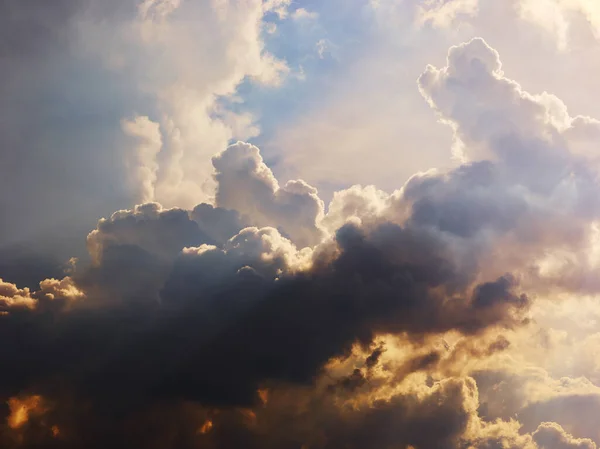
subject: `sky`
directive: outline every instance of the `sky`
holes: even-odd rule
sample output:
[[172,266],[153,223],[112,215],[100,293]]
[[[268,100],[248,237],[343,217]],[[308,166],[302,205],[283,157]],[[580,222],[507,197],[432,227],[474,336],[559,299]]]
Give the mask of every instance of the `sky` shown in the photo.
[[600,2],[591,0],[0,0],[0,421],[0,447],[8,449],[236,449],[597,449],[600,445],[600,281],[600,84]]

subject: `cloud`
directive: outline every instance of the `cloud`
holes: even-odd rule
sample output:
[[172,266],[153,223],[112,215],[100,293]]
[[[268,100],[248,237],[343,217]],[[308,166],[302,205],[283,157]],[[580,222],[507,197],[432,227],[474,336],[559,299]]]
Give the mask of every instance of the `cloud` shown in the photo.
[[323,39],[321,39],[317,41],[316,46],[317,53],[320,59],[324,59],[325,55],[329,48],[330,44],[327,40]]
[[235,210],[224,209],[205,203],[201,203],[194,208],[190,213],[190,217],[197,223],[201,231],[205,233],[212,241],[219,244],[223,244],[238,233],[247,226],[241,218],[239,213]]
[[[579,45],[583,35],[585,41],[591,41],[585,35],[589,34],[592,39],[600,37],[600,10],[596,2],[592,0],[511,0],[504,3],[502,7],[495,11],[502,11],[502,17],[497,19],[498,23],[516,19],[524,21],[528,26],[534,25],[544,32],[557,47],[561,51],[568,51],[574,42]],[[426,0],[409,2],[411,12],[414,12],[414,20],[417,26],[428,24],[436,28],[447,28],[453,24],[460,26],[477,24],[478,20],[489,12],[487,3],[477,0]],[[388,12],[394,10],[393,2],[384,1],[383,5]]]
[[137,150],[130,163],[132,175],[131,180],[132,184],[135,188],[139,187],[140,191],[135,197],[137,203],[145,203],[153,201],[155,197],[155,185],[157,178],[158,167],[157,158],[162,146],[162,137],[158,123],[153,122],[146,116],[139,116],[132,120],[123,120],[122,125],[123,131],[138,142]]
[[569,46],[575,30],[578,27],[590,29],[596,39],[600,37],[600,10],[595,2],[587,0],[562,0],[555,2],[551,2],[543,0],[519,0],[516,4],[519,14],[522,18],[540,27],[550,34],[555,38],[558,48],[565,51]]
[[313,20],[318,18],[318,13],[314,12],[315,11],[310,11],[304,8],[297,8],[292,14],[292,18],[297,21],[308,20]]
[[475,266],[489,278],[501,276],[509,266],[526,285],[541,288],[545,284],[571,291],[595,291],[593,254],[595,225],[599,209],[593,193],[598,187],[593,155],[584,149],[594,144],[595,119],[570,116],[563,102],[548,93],[533,95],[523,90],[520,85],[504,76],[498,53],[479,37],[449,50],[446,67],[438,69],[430,65],[419,79],[419,87],[424,97],[454,133],[456,146],[465,162],[458,168],[444,172],[433,170],[415,175],[400,189],[391,194],[369,187],[356,186],[335,194],[322,225],[334,229],[347,222],[358,222],[368,226],[387,220],[409,227],[427,228],[440,233],[440,238],[456,249],[456,256],[464,268]]
[[40,282],[38,291],[33,292],[28,288],[19,288],[14,284],[0,280],[0,315],[7,315],[12,311],[20,309],[33,309],[40,308],[55,302],[57,307],[61,307],[65,303],[85,298],[85,294],[76,285],[71,277],[66,277],[61,280],[53,279],[46,279]]
[[417,22],[421,25],[429,23],[435,27],[446,27],[452,25],[455,20],[460,16],[475,16],[478,11],[478,0],[436,0],[425,2],[417,7]]
[[45,410],[42,405],[42,398],[39,396],[30,396],[22,399],[15,397],[10,399],[8,403],[11,412],[9,417],[7,418],[8,426],[12,429],[18,429],[24,426],[29,421],[30,415],[37,414],[43,414]]
[[[260,1],[238,2],[228,0],[224,2],[145,2],[139,6],[138,17],[124,24],[120,34],[127,45],[125,49],[108,47],[100,49],[105,58],[120,52],[125,61],[134,60],[136,65],[132,67],[123,66],[121,70],[132,70],[142,79],[148,80],[140,88],[151,93],[156,103],[156,116],[151,131],[149,123],[144,126],[152,135],[144,138],[152,142],[132,147],[137,163],[131,164],[132,174],[149,171],[146,182],[152,195],[144,197],[143,201],[158,201],[169,207],[190,207],[213,196],[214,185],[210,183],[210,157],[219,152],[233,138],[253,136],[258,132],[251,114],[223,109],[220,100],[234,96],[239,86],[247,77],[262,85],[277,86],[289,70],[286,64],[265,50],[261,32],[264,16],[272,11],[283,18],[287,13],[287,2],[264,3]],[[188,17],[196,17],[205,25],[201,27],[188,21]],[[140,158],[142,148],[146,148],[147,158]],[[138,128],[144,123],[142,117],[136,120]],[[133,132],[130,125],[124,129],[129,135]],[[132,52],[136,52],[140,55],[133,58]],[[210,39],[218,34],[219,40]]]
[[87,244],[92,263],[89,269],[78,270],[76,276],[79,283],[96,292],[93,296],[105,303],[109,298],[116,300],[136,298],[146,301],[151,300],[159,301],[159,290],[168,277],[174,260],[184,248],[205,245],[222,245],[244,227],[237,212],[214,207],[204,203],[199,205],[191,211],[176,208],[167,210],[155,202],[136,206],[133,210],[124,210],[116,212],[109,218],[100,220],[96,229],[87,236]]
[[595,449],[597,446],[591,439],[577,439],[567,434],[562,427],[555,423],[542,423],[534,433],[533,438],[541,449]]
[[[463,282],[443,258],[443,249],[428,241],[427,237],[404,232],[399,228],[389,226],[374,230],[372,235],[363,235],[358,229],[348,228],[340,230],[337,237],[339,254],[331,261],[317,257],[311,270],[286,276],[290,266],[278,268],[284,274],[270,287],[262,265],[233,260],[228,272],[240,279],[221,283],[235,290],[238,282],[255,279],[256,286],[247,289],[245,295],[220,294],[254,306],[241,315],[234,323],[212,339],[209,346],[195,355],[174,378],[169,388],[188,390],[211,385],[210,392],[231,396],[234,383],[240,400],[249,400],[260,385],[260,380],[275,379],[308,382],[322,364],[332,357],[344,354],[356,340],[368,345],[376,333],[396,333],[407,332],[416,336],[443,332],[454,329],[471,335],[493,325],[513,326],[519,323],[519,311],[527,308],[527,300],[511,292],[513,286],[505,279],[478,287],[470,298],[464,290],[468,287],[454,284]],[[215,274],[205,278],[197,273],[207,273],[203,260],[216,257],[209,266],[218,267],[219,251],[201,248],[198,252],[190,253],[176,266],[175,275],[180,279],[163,292],[164,299],[194,297],[194,302],[199,305],[212,300],[204,297],[203,290],[214,291],[212,284]],[[215,373],[203,373],[203,382],[198,382],[199,364],[213,366]],[[444,291],[454,296],[452,303],[444,305]],[[173,290],[172,286],[183,286],[196,294],[191,295],[179,290]],[[237,371],[248,372],[243,384],[236,376]],[[193,253],[197,259],[191,269],[186,267]],[[391,255],[405,252],[404,260]],[[239,270],[246,265],[254,269],[249,272]],[[232,258],[235,253],[230,249],[225,255]],[[234,312],[239,307],[232,303],[230,311]],[[267,256],[269,260],[277,261],[280,257]],[[265,297],[252,299],[256,293]],[[229,363],[234,363],[237,369],[229,368]],[[429,316],[426,323],[419,317]],[[337,312],[346,309],[342,316]]]
[[239,142],[213,158],[213,164],[216,171],[215,178],[217,183],[216,198],[216,206],[237,210],[248,222],[258,226],[276,226],[295,243],[302,247],[316,245],[323,237],[324,233],[319,224],[323,214],[324,204],[317,194],[317,190],[302,180],[289,181],[281,188],[270,170],[264,163],[257,147]]
[[[570,117],[563,103],[548,93],[533,95],[526,92],[515,82],[504,77],[498,53],[487,45],[482,39],[476,39],[452,48],[448,55],[448,65],[442,70],[429,66],[419,79],[419,88],[429,103],[454,130],[456,146],[469,163],[453,173],[451,177],[480,187],[467,190],[462,185],[456,190],[462,192],[457,204],[447,195],[452,189],[447,182],[440,194],[445,197],[438,207],[432,208],[421,200],[415,204],[425,208],[423,218],[434,219],[430,212],[440,213],[447,205],[455,216],[446,215],[435,218],[439,226],[451,232],[468,232],[464,226],[492,225],[505,227],[523,243],[547,249],[555,242],[563,247],[568,244],[571,251],[585,251],[589,244],[591,225],[598,216],[599,207],[593,193],[597,188],[596,172],[591,169],[589,155],[578,150],[577,144],[572,147],[572,135],[577,133],[583,122],[594,122],[582,118]],[[490,202],[477,197],[478,192],[495,195]],[[435,190],[436,181],[425,188],[431,192]],[[469,212],[456,213],[458,209],[469,207]],[[468,192],[472,197],[469,201],[462,195]],[[462,221],[455,231],[449,229]],[[494,208],[486,211],[486,203]],[[505,219],[518,220],[511,224]],[[528,217],[523,222],[518,216]],[[556,282],[570,283],[564,279]]]
[[[28,288],[23,289],[19,289],[16,285],[2,281],[0,284],[1,291],[0,298],[2,302],[3,309],[15,307],[26,307],[30,308],[34,306],[35,302],[31,297],[30,292]],[[6,314],[6,309],[2,311]]]
[[[548,94],[532,95],[504,75],[498,53],[480,38],[449,49],[446,68],[428,67],[419,79],[420,92],[451,129],[465,159],[458,168],[417,173],[391,194],[372,186],[357,186],[335,193],[327,212],[316,188],[299,179],[280,184],[254,145],[237,141],[212,157],[215,204],[197,202],[187,207],[169,207],[150,201],[101,219],[86,239],[91,263],[76,264],[66,278],[41,280],[38,291],[0,280],[0,352],[0,381],[1,417],[0,446],[12,448],[56,447],[225,448],[339,448],[499,448],[530,449],[595,448],[600,438],[597,431],[598,389],[589,378],[553,375],[537,344],[548,350],[560,345],[533,333],[545,327],[534,319],[557,292],[594,292],[593,225],[598,220],[596,171],[588,152],[598,124],[591,118],[571,117],[561,101]],[[135,117],[120,124],[135,142],[133,158],[140,199],[160,197],[162,153],[175,133],[175,121]],[[185,3],[146,1],[134,21],[157,34],[142,35],[160,47],[179,31],[169,22],[181,14]],[[249,3],[236,5],[283,16],[288,2]],[[238,16],[233,3],[212,4],[215,21]],[[597,342],[591,337],[585,341],[591,351]]]
[[366,223],[375,223],[380,220],[388,213],[391,206],[391,198],[389,194],[372,186],[361,187],[358,184],[347,189],[335,192],[331,201],[328,207],[328,211],[323,221],[324,226],[329,230],[333,232],[349,221],[358,221]]
[[[223,106],[244,82],[273,88],[281,84],[289,70],[285,62],[268,51],[261,31],[267,21],[280,21],[286,16],[289,2],[285,1],[149,1],[60,0],[50,8],[42,1],[5,2],[0,8],[2,34],[0,55],[3,77],[0,112],[2,212],[0,245],[24,242],[32,249],[43,242],[53,254],[68,246],[58,259],[69,258],[73,247],[81,249],[81,240],[72,237],[91,227],[99,217],[140,202],[160,201],[167,207],[191,207],[214,196],[210,158],[224,148],[232,138],[251,138],[259,132],[255,116],[240,103],[233,108]],[[33,185],[38,183],[47,186],[41,192]]]
[[[219,248],[207,245],[183,250],[171,270],[158,264],[169,248],[145,246],[143,237],[137,244],[115,245],[116,228],[126,236],[128,227],[114,219],[92,234],[103,254],[89,274],[83,273],[82,286],[98,296],[86,275],[105,289],[116,282],[127,301],[114,303],[114,290],[103,290],[105,300],[90,309],[85,303],[64,315],[50,342],[36,332],[27,338],[32,366],[47,366],[71,380],[84,396],[91,394],[98,400],[119,395],[127,403],[147,388],[159,396],[195,399],[208,404],[251,404],[262,381],[309,382],[331,357],[344,355],[357,340],[367,346],[378,332],[407,333],[417,338],[454,329],[469,335],[478,333],[490,326],[518,326],[521,312],[527,309],[528,300],[511,292],[515,287],[509,277],[483,284],[470,293],[471,280],[453,271],[452,263],[445,258],[443,244],[423,235],[388,224],[366,234],[350,225],[338,231],[337,241],[317,251],[311,261],[311,252],[299,251],[274,229],[247,228]],[[139,237],[164,221],[182,215],[180,211],[152,211],[149,223],[141,209],[135,222],[129,213],[120,214],[127,225],[140,223]],[[168,276],[161,291],[161,305],[131,301],[140,291],[129,289],[130,285],[153,289],[167,272]],[[61,343],[69,341],[86,328],[96,329],[89,340],[80,340],[80,350],[62,354]],[[135,355],[157,339],[162,342],[138,369]],[[114,333],[113,320],[134,320]],[[22,381],[38,378],[42,371],[21,373]],[[124,372],[137,381],[133,384],[109,373]],[[18,355],[7,348],[3,358],[9,363]],[[118,248],[118,258],[105,258],[111,248]],[[123,347],[114,346],[116,341],[130,341]],[[20,315],[6,330],[19,325]],[[445,295],[451,295],[454,299],[445,305]],[[32,319],[44,321],[34,310]],[[4,377],[5,389],[12,384]],[[68,368],[80,365],[83,371]],[[98,368],[89,371],[89,363]],[[96,369],[104,374],[97,378]]]

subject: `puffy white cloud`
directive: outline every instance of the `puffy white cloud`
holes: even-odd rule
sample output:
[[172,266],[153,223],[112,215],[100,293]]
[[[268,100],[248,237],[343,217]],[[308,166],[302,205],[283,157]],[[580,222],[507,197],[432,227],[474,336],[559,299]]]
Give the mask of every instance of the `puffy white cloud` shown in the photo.
[[[466,153],[460,154],[469,160],[498,159],[509,164],[513,161],[513,170],[518,162],[533,162],[527,159],[528,153],[546,152],[538,155],[534,162],[542,163],[546,159],[554,159],[563,151],[557,147],[560,132],[569,127],[570,121],[566,109],[559,100],[547,94],[535,96],[523,91],[517,83],[504,77],[498,53],[482,39],[478,38],[464,44],[451,48],[448,54],[447,66],[439,70],[430,65],[419,79],[419,88],[427,100],[455,130],[456,143]],[[519,139],[510,143],[509,138]]]
[[131,120],[123,120],[122,123],[123,132],[137,140],[137,145],[136,149],[128,163],[131,174],[131,182],[134,189],[139,189],[139,192],[135,194],[135,200],[139,203],[146,203],[155,200],[155,184],[157,179],[158,165],[157,158],[162,146],[162,139],[159,124],[152,121],[146,116],[139,116]]
[[[281,236],[275,228],[259,228],[250,227],[242,230],[223,245],[222,249],[208,245],[197,247],[188,247],[183,249],[181,257],[185,259],[200,258],[204,257],[210,260],[216,257],[225,257],[234,266],[236,271],[245,267],[250,267],[259,274],[271,279],[276,279],[282,275],[309,268],[311,264],[312,251],[308,248],[298,251],[290,241]],[[204,269],[198,269],[199,272],[215,270],[221,271],[211,263]],[[210,252],[222,254],[222,256],[211,257]]]
[[223,247],[224,251],[234,257],[243,259],[247,258],[265,263],[269,265],[269,269],[275,270],[276,273],[288,273],[303,269],[307,269],[310,265],[312,252],[308,247],[298,251],[290,241],[284,238],[273,228],[246,228],[238,234],[230,239]]
[[[256,228],[250,227],[242,230],[221,247],[206,245],[184,248],[176,260],[163,289],[161,295],[167,303],[185,303],[212,308],[217,306],[216,301],[226,301],[227,305],[225,323],[241,313],[253,304],[273,282],[309,268],[312,264],[312,251],[307,248],[300,251],[288,240],[281,236],[275,228]],[[220,325],[215,321],[214,326]]]
[[288,181],[284,186],[280,186],[270,169],[264,163],[258,148],[249,144],[238,142],[213,158],[213,163],[216,172],[215,179],[217,183],[216,198],[216,206],[236,210],[250,223],[257,226],[275,226],[299,247],[314,246],[322,240],[324,233],[320,225],[324,208],[323,201],[318,197],[316,189],[301,180]]
[[234,111],[224,107],[222,100],[234,98],[240,84],[247,78],[266,86],[278,86],[289,71],[285,62],[266,51],[262,33],[268,14],[275,13],[281,20],[287,16],[289,1],[231,0],[197,1],[145,0],[138,5],[136,16],[110,22],[99,22],[84,17],[79,24],[79,44],[86,53],[95,52],[120,76],[132,78],[139,95],[145,100],[132,121],[126,116],[123,125],[125,133],[139,139],[130,146],[131,176],[143,184],[140,202],[157,201],[169,207],[190,207],[212,198],[215,186],[210,179],[210,157],[223,149],[232,138],[246,138],[255,136],[259,130],[252,115],[246,111]]
[[342,190],[334,193],[333,197],[328,207],[328,211],[323,221],[323,225],[331,232],[337,230],[347,222],[354,220],[366,223],[379,221],[385,215],[389,213],[390,203],[391,198],[389,194],[383,191],[379,190],[374,186],[368,186],[364,187],[356,185],[348,189]]
[[[419,79],[419,88],[430,104],[454,130],[456,143],[462,157],[471,163],[451,173],[448,182],[439,183],[440,177],[416,191],[428,192],[418,203],[424,218],[433,220],[448,230],[462,221],[476,227],[499,226],[503,234],[508,231],[523,244],[544,249],[552,258],[556,255],[567,262],[558,270],[548,270],[548,259],[541,261],[535,270],[541,278],[563,277],[562,283],[568,288],[571,278],[574,289],[581,274],[566,267],[574,265],[591,273],[592,267],[585,261],[589,254],[582,257],[580,252],[589,251],[593,223],[598,217],[600,210],[596,194],[598,183],[590,153],[582,149],[591,144],[597,124],[592,118],[570,117],[564,104],[557,98],[547,93],[532,95],[522,89],[520,85],[504,76],[498,53],[480,38],[450,49],[446,68],[439,69],[429,66]],[[437,188],[444,198],[434,210],[427,206]],[[457,181],[456,192],[461,192],[457,203],[450,199],[451,183]],[[435,218],[432,214],[440,214],[446,206],[449,212]],[[550,246],[565,252],[551,253]],[[472,185],[468,190],[463,182]]]

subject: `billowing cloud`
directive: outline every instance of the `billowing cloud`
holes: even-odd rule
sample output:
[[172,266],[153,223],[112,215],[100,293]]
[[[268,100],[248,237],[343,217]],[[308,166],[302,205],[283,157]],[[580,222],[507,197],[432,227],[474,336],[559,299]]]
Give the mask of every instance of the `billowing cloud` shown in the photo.
[[[182,142],[190,142],[179,121],[192,111],[204,121],[216,94],[229,95],[246,75],[274,83],[273,77],[258,69],[274,62],[261,47],[246,46],[266,12],[285,17],[289,1],[197,4],[157,0],[140,3],[133,17],[134,39],[161,48],[190,38],[184,14],[204,11],[243,41],[230,44],[249,52],[249,65],[228,59],[222,73],[205,73],[176,51],[165,59],[182,72],[181,84],[166,76],[158,84],[170,113],[157,121],[138,115],[120,122],[133,144],[134,186],[145,203],[101,219],[86,239],[90,262],[75,263],[63,280],[44,279],[36,290],[0,280],[0,351],[0,398],[6,405],[1,409],[0,446],[10,448],[286,448],[595,449],[600,441],[596,420],[600,407],[600,388],[592,377],[596,368],[582,365],[560,376],[552,358],[573,345],[547,316],[563,294],[598,293],[592,274],[597,266],[597,167],[591,152],[599,124],[590,117],[571,117],[562,102],[550,94],[532,95],[503,74],[499,56],[482,38],[450,48],[445,68],[427,67],[417,83],[421,93],[452,131],[463,161],[456,169],[419,172],[391,194],[372,186],[357,186],[335,193],[327,212],[316,188],[299,179],[280,185],[255,145],[207,139],[207,147],[221,146],[192,168]],[[599,347],[593,323],[584,333],[582,359]],[[188,101],[181,92],[192,92],[192,103],[200,97],[208,102],[199,109],[176,109],[176,99]],[[181,194],[194,203],[173,207],[149,200]],[[189,83],[197,75],[224,82],[205,91]],[[207,180],[214,186],[214,204],[204,202],[197,188]],[[212,161],[212,177],[201,175]],[[180,153],[163,158],[166,147]],[[172,174],[181,184],[165,182]]]
[[87,236],[87,244],[92,263],[90,268],[77,274],[78,282],[97,292],[98,296],[105,301],[109,298],[118,299],[137,297],[146,300],[158,300],[158,292],[169,275],[174,259],[185,248],[208,244],[212,245],[223,244],[244,227],[236,212],[214,207],[208,204],[200,204],[192,211],[177,208],[165,209],[157,203],[146,203],[133,209],[115,212],[110,218],[100,220],[96,229]]
[[[241,102],[237,90],[245,82],[274,89],[284,81],[290,68],[267,49],[263,36],[264,25],[286,19],[289,1],[253,1],[90,0],[61,0],[49,7],[43,0],[7,1],[0,6],[0,69],[2,76],[0,119],[0,175],[0,201],[3,211],[0,226],[0,246],[21,242],[45,255],[48,251],[62,262],[82,246],[79,236],[101,216],[136,203],[159,201],[166,207],[191,207],[214,196],[210,158],[227,146],[231,138],[253,138],[259,131],[255,117]],[[30,178],[45,186],[42,192],[36,190]]]
[[[120,40],[110,45],[97,49],[108,64],[117,59],[115,71],[133,70],[142,82],[139,88],[152,94],[157,105],[149,111],[155,114],[154,120],[139,115],[123,123],[124,132],[139,139],[130,149],[131,157],[130,171],[144,189],[143,201],[158,201],[166,206],[189,207],[214,196],[214,185],[210,181],[211,167],[209,158],[223,149],[232,138],[253,138],[257,132],[253,117],[248,112],[231,110],[223,107],[220,100],[234,97],[239,86],[247,77],[265,86],[278,86],[289,70],[286,64],[265,50],[261,32],[265,16],[273,12],[283,18],[287,13],[288,2],[265,2],[258,0],[243,2],[229,0],[214,2],[146,1],[139,4],[137,17],[119,25]],[[96,33],[115,33],[92,23],[89,27]]]
[[[579,144],[572,145],[572,137],[584,123],[595,123],[590,118],[570,117],[564,104],[551,94],[530,95],[515,82],[504,77],[498,54],[480,38],[450,49],[447,68],[439,69],[430,66],[419,79],[419,86],[424,96],[454,130],[456,148],[469,163],[454,173],[452,181],[442,184],[440,207],[431,207],[431,197],[420,200],[424,220],[435,220],[436,225],[452,233],[473,233],[467,226],[495,227],[503,233],[510,232],[522,244],[549,252],[549,248],[556,245],[567,251],[584,252],[589,248],[593,223],[600,210],[595,193],[599,185],[589,154],[578,150]],[[452,199],[451,184],[454,180],[471,184],[471,189],[459,188],[461,198]],[[431,192],[436,191],[437,180],[426,187]],[[580,259],[577,263],[583,270],[587,263]],[[481,195],[489,195],[495,198],[490,201],[484,200]],[[448,214],[438,215],[445,207],[449,207]],[[563,279],[558,281],[569,285],[569,280]],[[566,278],[570,271],[563,268]]]
[[281,188],[270,170],[264,163],[257,147],[239,142],[213,158],[213,164],[216,171],[215,178],[217,183],[216,204],[220,207],[237,210],[251,223],[260,226],[275,226],[299,246],[315,246],[323,237],[324,233],[320,226],[320,221],[323,215],[324,204],[317,194],[317,190],[302,180],[289,181]]

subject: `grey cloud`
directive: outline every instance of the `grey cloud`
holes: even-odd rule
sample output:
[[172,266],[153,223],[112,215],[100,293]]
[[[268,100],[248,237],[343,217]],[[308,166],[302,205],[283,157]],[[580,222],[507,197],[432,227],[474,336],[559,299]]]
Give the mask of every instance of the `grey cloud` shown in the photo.
[[89,250],[94,260],[101,264],[102,254],[106,247],[120,245],[135,245],[165,259],[173,259],[186,246],[197,246],[202,243],[212,243],[200,229],[197,223],[190,218],[188,211],[181,209],[163,209],[158,203],[148,203],[136,206],[133,210],[128,210],[116,212],[108,219],[103,219],[99,221],[97,229],[88,235],[87,241]]
[[[24,320],[31,320],[34,330],[23,336],[28,358],[15,348],[3,348],[3,361],[20,366],[18,382],[6,372],[0,379],[5,392],[28,383],[44,390],[47,379],[62,375],[79,394],[107,407],[116,398],[127,409],[142,398],[182,398],[208,404],[252,404],[260,384],[271,380],[309,384],[330,357],[346,355],[356,341],[368,346],[377,333],[406,333],[416,337],[456,330],[471,336],[493,326],[516,326],[528,305],[527,299],[511,292],[515,286],[507,277],[480,287],[470,294],[472,279],[454,271],[456,267],[444,257],[443,243],[391,224],[368,233],[348,226],[339,231],[333,258],[318,251],[313,269],[302,269],[305,252],[294,253],[295,247],[273,230],[246,229],[220,249],[208,246],[186,249],[174,266],[161,293],[162,304],[131,301],[112,303],[108,291],[105,306],[89,308],[86,303],[60,316],[50,336],[43,325],[46,318],[34,311],[6,317],[3,339],[18,331]],[[112,257],[105,248],[99,268],[106,264],[111,267],[99,284],[115,282],[152,286],[159,278],[152,246],[144,248],[130,243],[106,247],[116,251]],[[179,211],[166,211],[165,215],[183,216]],[[147,206],[159,221],[164,216]],[[142,236],[146,217],[137,217],[143,221],[140,230]],[[95,292],[80,282],[89,295]],[[125,290],[131,299],[138,292]],[[128,224],[131,215],[122,213]],[[72,351],[64,349],[77,342]]]
[[[78,379],[85,385],[94,385],[93,390],[102,389],[98,382],[117,395],[147,387],[161,395],[195,399],[205,403],[250,404],[262,382],[276,380],[307,383],[331,357],[344,355],[356,341],[367,345],[377,333],[407,333],[416,337],[455,329],[471,335],[493,326],[514,326],[520,323],[520,314],[527,309],[528,300],[511,292],[515,285],[507,278],[481,285],[471,296],[469,289],[472,280],[463,278],[444,257],[439,243],[389,224],[368,234],[348,226],[338,233],[338,255],[331,260],[316,260],[314,269],[294,273],[293,263],[303,255],[293,255],[294,247],[272,231],[244,230],[221,249],[208,247],[186,250],[175,266],[161,293],[163,306],[147,307],[136,319],[134,302],[111,311],[112,316],[131,316],[133,328],[122,328],[110,341],[133,338],[131,347],[113,348],[114,353],[100,370],[105,373],[119,372],[138,373],[136,353],[144,353],[153,341],[160,341],[161,350],[152,350],[144,366],[151,367],[145,381],[132,385],[106,374],[93,382]],[[121,247],[120,263],[131,264],[129,277],[135,282],[134,268],[141,267],[145,275],[152,274],[151,268],[143,264],[148,254]],[[87,311],[84,322],[101,332],[92,341],[98,345],[108,323]],[[75,338],[81,316],[73,314],[74,322],[66,315],[65,339]],[[148,321],[158,320],[157,324],[135,336],[129,334]],[[53,362],[60,369],[61,362],[58,356]],[[91,346],[90,356],[98,350]]]
[[[311,393],[308,403],[302,399],[301,392],[292,390],[287,394],[274,393],[268,404],[252,413],[243,410],[227,409],[217,412],[192,404],[167,403],[137,411],[120,423],[109,415],[98,421],[90,420],[85,411],[78,413],[76,404],[70,403],[63,409],[52,409],[42,417],[32,420],[22,446],[28,449],[40,444],[44,447],[77,447],[81,445],[94,449],[109,444],[118,449],[129,447],[127,443],[146,448],[172,447],[189,448],[237,448],[242,445],[249,448],[289,448],[306,446],[324,449],[339,447],[358,448],[390,448],[409,445],[416,447],[434,447],[458,449],[465,430],[474,418],[477,391],[473,380],[456,378],[444,381],[420,395],[414,392],[379,401],[366,409],[344,410],[335,405],[336,396],[329,393]],[[57,424],[63,429],[64,437],[53,440],[48,426],[44,421]],[[208,419],[212,425],[205,434],[199,430]],[[139,432],[138,425],[149,426],[145,432]],[[161,422],[158,426],[148,425],[154,421]]]
[[247,226],[240,217],[238,212],[234,210],[230,210],[212,206],[211,204],[202,203],[194,208],[190,213],[191,218],[195,221],[203,232],[209,236],[212,240],[221,244],[224,243],[232,237],[238,234],[238,232]]
[[88,235],[87,244],[92,261],[91,267],[79,270],[76,275],[77,281],[89,291],[91,296],[104,303],[109,298],[120,300],[133,297],[143,300],[159,300],[159,291],[169,276],[174,261],[179,253],[186,247],[196,247],[204,244],[221,245],[236,234],[242,228],[237,213],[204,204],[199,205],[192,211],[175,208],[166,210],[156,202],[137,206],[132,210],[117,211],[108,219],[100,220],[96,229]]

